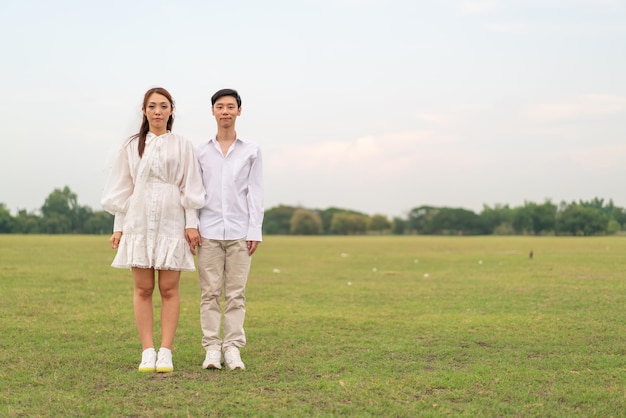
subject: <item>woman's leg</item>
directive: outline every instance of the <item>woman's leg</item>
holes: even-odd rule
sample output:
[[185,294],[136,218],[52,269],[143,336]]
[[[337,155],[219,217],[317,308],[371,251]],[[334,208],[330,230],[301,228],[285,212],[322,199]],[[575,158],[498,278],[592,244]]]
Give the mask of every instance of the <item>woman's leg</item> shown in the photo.
[[134,290],[133,301],[135,318],[143,350],[154,347],[153,338],[153,311],[152,296],[155,284],[154,269],[145,269],[132,267],[132,274],[134,281]]
[[179,318],[180,308],[180,300],[179,287],[180,271],[166,270],[160,270],[158,283],[162,301],[161,312],[161,318],[162,338],[161,347],[165,348],[172,349],[173,342]]

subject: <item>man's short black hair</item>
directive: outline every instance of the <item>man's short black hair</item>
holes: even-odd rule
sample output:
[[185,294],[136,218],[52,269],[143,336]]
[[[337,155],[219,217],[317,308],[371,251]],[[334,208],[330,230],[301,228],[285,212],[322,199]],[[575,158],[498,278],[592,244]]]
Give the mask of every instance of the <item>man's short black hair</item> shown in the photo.
[[237,91],[233,89],[221,89],[214,94],[211,99],[212,106],[214,105],[216,101],[225,96],[231,96],[235,98],[237,103],[238,107],[241,107],[241,98]]

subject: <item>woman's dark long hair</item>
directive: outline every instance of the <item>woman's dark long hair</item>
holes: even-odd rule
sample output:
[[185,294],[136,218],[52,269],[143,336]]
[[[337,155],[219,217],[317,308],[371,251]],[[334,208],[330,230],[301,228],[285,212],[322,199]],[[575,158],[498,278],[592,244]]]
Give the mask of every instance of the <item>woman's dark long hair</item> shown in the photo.
[[[142,107],[142,111],[145,111],[148,100],[152,94],[156,93],[165,96],[171,104],[172,112],[166,124],[166,128],[169,132],[172,128],[174,120],[174,109],[175,105],[171,95],[167,90],[161,87],[156,87],[149,90],[145,93]],[[139,156],[142,157],[145,147],[146,137],[149,130],[149,122],[144,112],[142,119],[142,122],[138,133],[130,137],[131,140],[135,138],[139,138],[138,148]]]

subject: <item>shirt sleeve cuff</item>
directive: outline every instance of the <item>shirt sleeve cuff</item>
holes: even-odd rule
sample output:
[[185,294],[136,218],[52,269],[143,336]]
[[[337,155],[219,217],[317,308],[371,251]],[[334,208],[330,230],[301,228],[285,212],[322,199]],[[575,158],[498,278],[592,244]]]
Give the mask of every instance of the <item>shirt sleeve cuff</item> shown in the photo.
[[122,232],[123,230],[123,226],[125,217],[125,213],[119,213],[115,214],[114,219],[113,232]]
[[262,228],[260,227],[250,227],[247,234],[246,239],[248,241],[256,241],[261,242],[262,240]]
[[188,228],[194,229],[198,228],[198,211],[195,209],[185,209],[185,224],[187,229],[190,229]]

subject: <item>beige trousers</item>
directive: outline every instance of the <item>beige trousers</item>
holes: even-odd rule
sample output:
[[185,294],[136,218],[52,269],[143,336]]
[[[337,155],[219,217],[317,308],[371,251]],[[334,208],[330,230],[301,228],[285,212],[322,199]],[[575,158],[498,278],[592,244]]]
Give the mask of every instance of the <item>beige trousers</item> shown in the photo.
[[[245,288],[251,264],[251,256],[249,255],[245,239],[237,240],[215,240],[202,238],[202,245],[199,249],[198,256],[198,265],[201,294],[200,316],[203,335],[202,344],[205,350],[225,350],[229,347],[234,346],[240,348],[246,345],[246,339],[243,326],[245,317]],[[224,296],[223,329],[223,337],[220,337],[222,318],[222,292]]]

